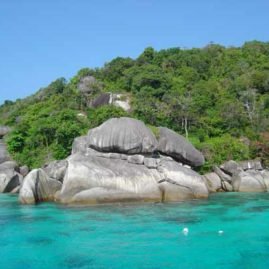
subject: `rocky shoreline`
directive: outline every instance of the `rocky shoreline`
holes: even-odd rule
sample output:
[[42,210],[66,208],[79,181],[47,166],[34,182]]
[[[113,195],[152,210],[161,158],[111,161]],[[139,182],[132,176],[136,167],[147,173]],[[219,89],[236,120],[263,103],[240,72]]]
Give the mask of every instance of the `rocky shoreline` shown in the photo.
[[174,202],[192,199],[205,199],[213,192],[267,192],[269,188],[269,171],[263,168],[260,160],[254,160],[241,162],[229,161],[218,167],[214,167],[214,171],[201,176],[191,168],[203,165],[205,160],[201,152],[194,148],[185,138],[166,128],[159,127],[155,135],[139,120],[125,117],[110,119],[98,127],[90,130],[86,136],[79,137],[74,140],[71,155],[65,160],[51,162],[43,167],[29,172],[27,166],[20,167],[9,157],[3,138],[9,131],[8,127],[0,126],[0,192],[18,193],[20,202],[24,204],[31,204],[46,201],[53,201],[65,204],[95,204],[133,202]]

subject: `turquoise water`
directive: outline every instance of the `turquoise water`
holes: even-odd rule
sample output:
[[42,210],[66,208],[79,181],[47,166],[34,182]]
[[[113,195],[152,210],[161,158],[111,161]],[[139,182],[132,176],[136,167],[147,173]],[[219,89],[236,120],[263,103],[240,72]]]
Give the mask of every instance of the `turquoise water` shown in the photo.
[[[92,268],[148,268],[153,269],[161,268],[200,269],[220,268],[269,269],[269,194],[248,194],[226,193],[213,195],[206,201],[195,201],[176,204],[156,204],[133,206],[112,206],[81,208],[70,208],[50,203],[44,203],[37,206],[22,206],[17,203],[17,196],[0,195],[0,269],[43,269],[51,268],[55,269]],[[186,236],[181,232],[184,227],[188,228],[190,233]],[[218,234],[218,230],[223,230],[223,235]]]

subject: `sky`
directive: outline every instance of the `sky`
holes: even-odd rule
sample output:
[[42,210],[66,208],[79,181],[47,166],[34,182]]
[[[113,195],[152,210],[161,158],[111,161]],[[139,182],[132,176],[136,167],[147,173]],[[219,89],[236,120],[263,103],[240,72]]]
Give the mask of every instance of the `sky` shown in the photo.
[[186,48],[203,47],[212,42],[228,46],[239,46],[249,40],[269,41],[269,0],[0,0],[0,104],[7,100],[14,100],[28,96],[60,77],[70,78],[76,74],[78,70],[84,67],[98,67],[118,56],[135,58],[147,47],[151,46],[157,50],[173,47],[182,47]]

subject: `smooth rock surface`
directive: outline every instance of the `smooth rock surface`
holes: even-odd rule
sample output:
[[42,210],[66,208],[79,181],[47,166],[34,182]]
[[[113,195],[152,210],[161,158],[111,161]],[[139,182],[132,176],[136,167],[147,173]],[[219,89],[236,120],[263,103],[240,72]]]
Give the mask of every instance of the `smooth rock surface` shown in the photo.
[[209,193],[206,185],[203,179],[199,174],[192,170],[184,167],[176,162],[172,161],[161,160],[161,161],[158,167],[158,171],[161,175],[162,180],[160,182],[160,186],[163,192],[162,201],[180,201],[190,199],[207,198]]
[[30,170],[28,166],[24,165],[25,166],[21,166],[19,169],[19,173],[24,177],[28,174]]
[[24,204],[33,204],[41,201],[45,201],[54,200],[54,196],[57,191],[61,189],[62,184],[58,181],[53,179],[50,179],[44,171],[45,170],[39,169],[34,169],[26,176],[20,189],[19,196],[19,201]]
[[11,192],[11,191],[22,183],[22,176],[16,172],[13,168],[8,168],[10,169],[6,169],[0,170],[0,193],[2,193]]
[[220,168],[222,171],[231,176],[232,176],[242,171],[243,171],[243,170],[238,163],[232,160],[228,161],[221,165]]
[[143,122],[135,119],[124,117],[119,118],[113,118],[105,122],[98,127],[90,130],[88,134],[88,138],[89,146],[94,149],[98,151],[105,152],[115,152],[128,154],[151,153],[156,149],[157,143],[156,139],[151,130],[147,128]]
[[[68,160],[68,166],[60,196],[60,201],[64,203],[69,203],[76,202],[81,199],[85,203],[95,203],[98,195],[99,202],[104,200],[110,202],[121,201],[123,197],[130,197],[132,202],[135,200],[140,201],[161,201],[161,193],[157,183],[160,179],[159,174],[154,172],[142,165],[131,164],[124,160],[110,159],[94,156],[86,156],[77,154],[69,157]],[[116,199],[119,192],[120,196]]]
[[221,180],[219,176],[216,173],[212,172],[210,173],[208,173],[204,175],[205,181],[209,191],[212,192],[216,192],[221,190],[222,188]]
[[80,153],[85,154],[87,152],[88,144],[88,136],[79,136],[81,137],[76,137],[73,142],[72,147],[72,154]]
[[267,191],[267,187],[265,183],[264,179],[261,173],[257,171],[244,171],[232,177],[232,183],[234,191],[245,192],[263,192]]
[[213,169],[215,173],[219,176],[222,181],[225,181],[231,184],[232,182],[232,177],[229,175],[223,172],[219,167],[215,166],[214,165]]
[[158,127],[159,131],[158,148],[159,151],[164,154],[170,156],[183,163],[194,167],[203,165],[205,160],[203,154],[196,149],[193,145],[182,136],[167,128],[162,127]]
[[62,182],[64,178],[66,172],[67,166],[68,164],[66,160],[62,160],[58,161],[54,161],[50,163],[44,167],[43,168],[43,169],[47,175],[51,178]]
[[3,170],[10,169],[19,170],[18,167],[17,163],[14,161],[7,161],[0,164],[0,171]]

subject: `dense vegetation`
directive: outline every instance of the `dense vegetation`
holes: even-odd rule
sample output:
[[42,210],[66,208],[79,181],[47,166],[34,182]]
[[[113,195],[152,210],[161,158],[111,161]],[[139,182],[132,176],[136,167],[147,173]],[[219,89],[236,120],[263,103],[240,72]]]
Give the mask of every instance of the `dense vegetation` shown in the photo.
[[[205,155],[207,160],[206,165],[201,169],[206,170],[213,165],[228,159],[234,159],[238,160],[250,158],[261,157],[265,163],[269,158],[269,43],[253,41],[245,43],[242,47],[228,47],[212,44],[200,49],[187,49],[174,48],[158,51],[148,48],[136,59],[118,57],[98,69],[83,68],[69,82],[62,78],[58,79],[32,96],[15,102],[7,101],[0,107],[0,123],[14,126],[13,130],[8,139],[8,146],[15,159],[32,167],[39,166],[53,159],[65,158],[70,152],[71,144],[74,137],[85,134],[88,129],[98,125],[110,117],[128,115],[142,120],[151,126],[166,126],[184,135],[198,147]],[[91,100],[104,92],[127,93],[131,98],[132,109],[128,113],[119,108],[109,105],[96,108],[91,107]],[[79,84],[85,76],[92,76],[96,78],[91,91],[86,93],[78,89]]]

